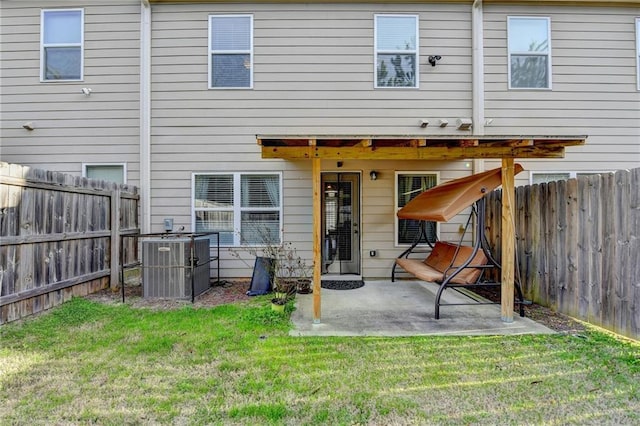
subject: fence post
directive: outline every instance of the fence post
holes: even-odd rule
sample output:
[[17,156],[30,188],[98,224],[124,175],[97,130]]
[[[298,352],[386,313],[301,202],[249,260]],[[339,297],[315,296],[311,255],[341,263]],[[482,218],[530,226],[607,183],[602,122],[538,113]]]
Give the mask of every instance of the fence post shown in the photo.
[[120,211],[121,199],[120,188],[115,185],[111,192],[111,197],[110,214],[111,218],[110,223],[111,228],[110,247],[110,288],[113,290],[117,289],[120,275],[119,272],[120,246],[119,240],[120,238]]

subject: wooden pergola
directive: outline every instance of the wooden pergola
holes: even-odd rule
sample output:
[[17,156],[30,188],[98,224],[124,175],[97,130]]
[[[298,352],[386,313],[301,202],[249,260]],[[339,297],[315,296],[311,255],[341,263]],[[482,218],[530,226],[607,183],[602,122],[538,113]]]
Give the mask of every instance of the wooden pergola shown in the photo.
[[474,136],[470,135],[422,136],[274,136],[259,136],[256,140],[261,147],[262,159],[312,160],[313,220],[313,287],[313,308],[314,322],[320,322],[321,315],[321,160],[440,160],[483,159],[502,159],[502,196],[501,233],[502,260],[501,277],[501,317],[504,322],[513,322],[515,262],[515,238],[513,206],[515,194],[514,159],[537,158],[564,158],[566,146],[585,145],[586,136]]

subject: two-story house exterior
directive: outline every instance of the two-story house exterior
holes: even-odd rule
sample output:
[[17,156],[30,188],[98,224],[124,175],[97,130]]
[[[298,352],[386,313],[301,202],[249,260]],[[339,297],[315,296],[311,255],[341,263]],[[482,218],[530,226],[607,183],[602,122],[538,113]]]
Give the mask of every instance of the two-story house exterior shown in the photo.
[[[546,178],[638,167],[640,163],[640,1],[391,1],[379,2],[269,1],[57,0],[4,0],[1,4],[1,160],[46,169],[126,181],[141,187],[143,232],[162,232],[165,217],[173,219],[174,230],[221,231],[223,247],[235,247],[262,241],[265,232],[277,240],[290,241],[310,258],[312,250],[313,201],[311,161],[263,157],[262,140],[309,138],[362,139],[365,149],[386,136],[409,143],[426,138],[449,137],[461,141],[502,136],[589,136],[585,145],[567,147],[564,158],[517,158],[529,173],[517,175],[519,185]],[[414,227],[395,218],[397,209],[420,191],[441,182],[500,165],[500,158],[444,158],[438,159],[324,158],[321,164],[322,273],[386,277],[395,257],[410,241]],[[225,277],[248,276],[247,265],[228,255],[222,272]],[[438,227],[440,239],[457,239],[463,215]]]

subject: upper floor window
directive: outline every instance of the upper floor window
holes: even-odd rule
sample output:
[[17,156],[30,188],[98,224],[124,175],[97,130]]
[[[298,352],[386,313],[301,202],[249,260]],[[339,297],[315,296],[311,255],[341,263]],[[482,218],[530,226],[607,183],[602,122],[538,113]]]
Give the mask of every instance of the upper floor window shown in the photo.
[[209,88],[253,88],[253,17],[249,15],[210,15],[209,20]]
[[254,245],[280,243],[282,224],[281,175],[276,173],[214,173],[210,174],[194,174],[193,191],[194,232],[220,232],[220,245],[239,246],[243,244]]
[[[403,207],[411,200],[426,190],[437,185],[438,177],[438,173],[410,172],[400,172],[396,174],[396,211]],[[413,243],[416,238],[420,235],[420,221],[407,219],[400,219],[396,217],[396,245],[408,245]],[[437,240],[437,231],[436,222],[426,222],[426,238],[432,243]],[[426,239],[422,239],[419,243],[427,243]]]
[[637,67],[637,87],[639,91],[640,89],[640,18],[636,18],[636,45],[637,49],[636,53]]
[[126,164],[120,164],[94,163],[96,164],[85,163],[83,166],[83,176],[88,178],[113,182],[120,184],[126,184]]
[[551,89],[551,52],[550,19],[545,17],[508,17],[509,88],[542,89]]
[[83,80],[83,41],[84,13],[82,9],[57,9],[53,10],[42,10],[41,17],[41,81],[76,80]]
[[375,63],[376,69],[375,88],[388,87],[400,87],[417,88],[419,71],[418,64],[419,37],[418,32],[418,16],[412,15],[375,15]]

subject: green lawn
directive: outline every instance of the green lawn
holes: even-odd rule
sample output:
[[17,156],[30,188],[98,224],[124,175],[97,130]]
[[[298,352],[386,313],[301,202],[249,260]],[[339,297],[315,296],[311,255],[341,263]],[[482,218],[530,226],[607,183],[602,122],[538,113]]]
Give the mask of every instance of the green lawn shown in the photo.
[[294,424],[343,425],[362,424],[640,424],[640,346],[594,330],[578,335],[511,336],[507,337],[317,338],[288,337],[289,320],[271,312],[265,295],[246,303],[206,309],[185,308],[169,311],[138,309],[125,305],[108,305],[78,298],[38,318],[0,328],[0,424]]

